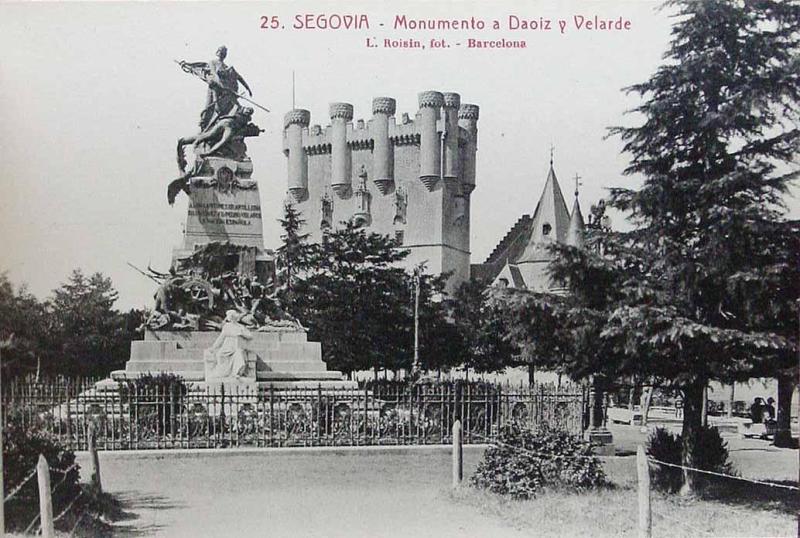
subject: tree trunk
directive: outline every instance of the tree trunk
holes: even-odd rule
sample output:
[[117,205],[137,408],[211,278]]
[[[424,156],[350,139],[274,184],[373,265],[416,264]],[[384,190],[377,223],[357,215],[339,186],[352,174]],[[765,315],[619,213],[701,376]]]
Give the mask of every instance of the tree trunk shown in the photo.
[[727,413],[727,418],[733,418],[733,410],[735,399],[735,383],[731,383],[729,394],[729,399]]
[[377,383],[379,379],[379,370],[377,366],[375,366],[373,367],[374,375],[374,382]]
[[707,385],[703,388],[702,397],[701,422],[703,427],[708,427],[708,387]]
[[791,447],[793,444],[791,433],[791,402],[797,379],[793,372],[788,374],[779,374],[777,378],[778,383],[777,422],[773,445],[780,447]]
[[647,427],[648,421],[648,416],[650,408],[652,398],[653,388],[652,386],[648,386],[643,389],[644,394],[642,399],[641,414],[642,415],[641,424],[643,427]]
[[634,402],[636,387],[634,379],[631,379],[631,385],[628,394],[628,400],[629,422],[630,425],[634,425]]
[[601,429],[604,424],[604,392],[601,384],[596,378],[593,383],[593,398],[592,407],[593,405],[592,421],[591,425],[593,429]]
[[528,380],[529,386],[533,386],[535,379],[535,368],[533,364],[529,364],[528,367]]
[[[707,383],[705,379],[699,379],[683,387],[683,418],[681,438],[683,447],[682,456],[682,465],[690,467],[696,467],[695,460],[696,449],[700,431],[702,427],[702,421],[704,397],[704,391]],[[691,496],[697,492],[696,473],[684,470],[684,484],[681,490],[681,496]]]

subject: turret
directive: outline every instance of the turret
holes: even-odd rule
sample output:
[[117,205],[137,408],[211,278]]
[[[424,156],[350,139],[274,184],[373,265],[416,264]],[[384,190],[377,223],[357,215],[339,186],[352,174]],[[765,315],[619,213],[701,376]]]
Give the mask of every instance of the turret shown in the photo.
[[373,180],[382,195],[389,191],[394,179],[394,156],[393,147],[389,139],[389,118],[395,114],[396,108],[396,100],[388,97],[375,97],[372,103],[373,118],[370,127],[370,135],[373,140]]
[[567,233],[566,244],[578,248],[583,248],[585,244],[585,230],[584,221],[577,196],[576,195],[571,215]]
[[468,132],[470,136],[469,142],[464,150],[461,173],[462,192],[468,196],[475,188],[476,168],[477,134],[477,122],[479,118],[479,106],[472,104],[461,104],[458,113],[458,124]]
[[445,132],[444,163],[443,178],[454,180],[458,178],[460,170],[458,134],[459,134],[458,115],[460,104],[460,94],[452,92],[447,92],[443,94],[444,100],[444,128]]
[[308,126],[310,122],[310,111],[303,109],[293,109],[286,114],[284,120],[284,135],[286,139],[286,146],[285,153],[288,158],[287,164],[288,168],[288,190],[292,197],[299,202],[307,197],[308,189],[308,159],[303,147],[303,132]]
[[437,128],[437,121],[439,117],[439,110],[444,104],[444,96],[438,91],[426,91],[418,94],[420,123],[419,127],[420,139],[420,179],[428,190],[432,190],[434,186],[440,177],[441,169],[441,157],[440,153],[441,143],[439,139]]
[[350,157],[347,145],[347,125],[353,118],[353,106],[348,103],[330,103],[331,129],[331,189],[340,197],[344,197],[351,187],[350,166]]

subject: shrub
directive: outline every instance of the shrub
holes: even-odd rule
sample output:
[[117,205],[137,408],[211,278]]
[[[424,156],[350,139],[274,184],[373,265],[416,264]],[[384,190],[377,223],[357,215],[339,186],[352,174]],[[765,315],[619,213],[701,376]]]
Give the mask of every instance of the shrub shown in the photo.
[[188,393],[188,386],[181,375],[162,373],[154,374],[148,373],[133,379],[127,379],[119,382],[119,393],[123,402],[130,404],[135,404],[138,408],[135,413],[138,419],[137,427],[143,432],[148,432],[158,435],[172,431],[178,428],[176,420],[180,413],[184,398]]
[[[735,470],[729,459],[727,444],[722,438],[716,427],[704,427],[699,431],[698,443],[695,450],[695,466],[700,469],[727,474],[735,474]],[[648,455],[653,458],[664,462],[678,465],[682,465],[682,437],[663,428],[657,428],[648,438],[647,449]],[[651,478],[654,488],[667,492],[673,493],[679,491],[683,483],[683,473],[682,469],[655,464],[651,468]],[[702,488],[709,483],[709,475],[698,474],[696,481],[699,487]]]
[[[65,473],[75,462],[75,453],[59,445],[55,438],[33,424],[23,422],[17,413],[9,412],[3,428],[3,474],[5,490],[4,497],[16,488],[36,467],[40,453],[44,456],[51,468],[50,477],[53,494],[53,506],[56,513],[64,508],[80,491],[78,466]],[[24,531],[39,512],[39,505],[37,480],[34,475],[5,505],[5,522],[7,531]]]
[[503,428],[500,433],[498,445],[488,448],[471,481],[474,486],[518,499],[528,499],[547,488],[567,489],[581,491],[607,484],[600,460],[592,452],[591,445],[577,436],[545,426],[533,431],[512,424]]

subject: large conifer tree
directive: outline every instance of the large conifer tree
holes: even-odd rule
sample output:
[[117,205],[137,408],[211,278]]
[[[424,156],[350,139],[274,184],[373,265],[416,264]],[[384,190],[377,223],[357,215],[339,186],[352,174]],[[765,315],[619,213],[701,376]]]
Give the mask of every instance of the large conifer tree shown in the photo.
[[[762,372],[793,355],[796,345],[780,327],[754,322],[734,285],[744,279],[763,279],[787,261],[786,255],[777,255],[776,240],[783,235],[782,200],[790,180],[797,176],[797,165],[800,83],[800,5],[794,1],[761,0],[749,2],[712,0],[669,2],[678,14],[665,62],[649,80],[627,89],[644,99],[635,111],[645,119],[640,126],[611,129],[624,140],[624,150],[633,157],[625,173],[645,178],[640,190],[615,189],[611,196],[612,206],[628,212],[638,228],[629,237],[632,246],[641,251],[642,278],[628,281],[630,304],[617,310],[605,335],[619,340],[627,352],[651,356],[661,364],[654,369],[674,371],[674,383],[684,392],[684,464],[692,465],[701,416],[702,392],[710,378],[728,380]],[[764,290],[771,301],[793,300],[797,297],[776,297],[786,291],[770,286]],[[687,490],[692,490],[692,475],[686,475]]]

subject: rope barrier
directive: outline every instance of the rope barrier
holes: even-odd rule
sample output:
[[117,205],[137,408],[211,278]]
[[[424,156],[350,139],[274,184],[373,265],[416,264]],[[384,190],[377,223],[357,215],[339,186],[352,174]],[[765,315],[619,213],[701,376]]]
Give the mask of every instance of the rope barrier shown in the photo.
[[786,489],[794,491],[800,491],[800,487],[793,486],[752,479],[706,470],[665,462],[648,456],[648,461],[653,463],[670,467],[676,468],[727,478],[778,488]]
[[[51,494],[54,494],[58,489],[66,480],[68,476],[69,471],[79,466],[75,463],[64,471],[63,472],[63,476],[59,482],[51,489]],[[61,473],[63,471],[57,470]],[[49,469],[53,470],[52,468]]]
[[593,459],[597,456],[591,455],[564,455],[540,453],[525,448],[507,444],[497,440],[492,439],[477,433],[467,432],[470,435],[472,435],[484,440],[489,444],[499,446],[501,446],[527,454],[536,457],[554,459]]
[[25,486],[28,481],[36,475],[37,471],[35,466],[31,473],[24,478],[23,481],[18,484],[4,499],[4,503],[8,501],[12,498]]
[[52,472],[58,473],[66,475],[67,474],[72,470],[79,467],[79,463],[74,463],[66,469],[64,470],[59,469],[51,467],[48,469]]
[[84,512],[81,512],[75,523],[71,529],[69,533],[69,537],[73,536],[77,528],[84,517],[87,513],[87,511],[82,511]]
[[53,519],[54,522],[57,521],[65,515],[73,506],[78,499],[82,496],[83,492],[79,490],[79,492],[61,513]]
[[[64,483],[70,471],[80,466],[76,462],[74,464],[64,470],[56,469],[52,467],[48,466],[49,471],[53,471],[63,473],[63,477],[55,486],[51,488],[51,495]],[[72,500],[68,506],[55,518],[53,520],[54,522],[61,518],[74,504],[82,494],[82,489]],[[31,522],[25,529],[24,534],[28,534],[39,520],[41,514],[37,514]],[[10,493],[6,500],[19,491],[24,483],[23,483]],[[34,469],[33,473],[26,478],[25,483],[33,476],[36,475],[36,469]]]
[[36,515],[29,525],[28,525],[23,533],[24,534],[28,534],[32,529],[34,525],[38,522],[40,518],[40,514],[36,514]]

